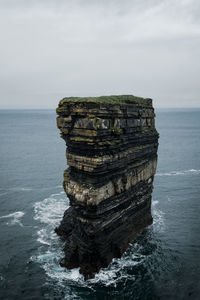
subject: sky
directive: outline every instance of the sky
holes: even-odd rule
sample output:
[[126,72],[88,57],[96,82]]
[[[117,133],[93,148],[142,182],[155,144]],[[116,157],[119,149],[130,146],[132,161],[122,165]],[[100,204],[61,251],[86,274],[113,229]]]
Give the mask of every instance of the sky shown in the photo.
[[153,98],[154,107],[200,107],[200,0],[73,0],[0,0],[0,109],[13,108],[56,108],[60,99],[69,96],[90,96],[132,94],[137,96]]

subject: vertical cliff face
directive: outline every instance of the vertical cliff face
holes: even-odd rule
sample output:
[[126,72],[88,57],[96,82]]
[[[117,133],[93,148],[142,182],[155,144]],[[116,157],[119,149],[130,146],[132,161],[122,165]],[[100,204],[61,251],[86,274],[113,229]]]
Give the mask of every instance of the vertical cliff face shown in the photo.
[[90,278],[103,267],[107,267],[113,257],[120,257],[127,248],[129,243],[147,226],[152,223],[151,208],[152,183],[156,169],[157,158],[158,136],[154,123],[155,114],[152,105],[152,100],[131,96],[111,96],[109,97],[85,98],[65,98],[61,100],[57,109],[57,125],[61,132],[61,137],[66,141],[67,149],[66,153],[68,169],[64,171],[64,180],[63,185],[70,202],[71,207],[65,211],[63,219],[56,232],[66,240],[65,255],[60,265],[70,268],[80,267],[80,271],[86,278]]

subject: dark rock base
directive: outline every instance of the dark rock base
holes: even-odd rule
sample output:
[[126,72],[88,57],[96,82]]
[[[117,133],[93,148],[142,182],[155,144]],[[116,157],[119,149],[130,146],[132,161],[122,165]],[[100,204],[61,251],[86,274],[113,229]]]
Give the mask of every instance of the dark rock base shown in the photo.
[[148,201],[134,208],[130,209],[129,214],[124,215],[122,214],[117,220],[112,222],[110,226],[106,226],[93,231],[91,228],[93,224],[82,225],[84,224],[78,220],[77,212],[70,207],[68,210],[66,210],[62,221],[59,227],[55,229],[56,233],[66,240],[66,244],[64,250],[65,256],[60,263],[61,266],[71,269],[80,267],[80,273],[83,274],[85,279],[94,278],[95,274],[99,272],[101,268],[105,268],[109,265],[113,258],[120,258],[126,250],[131,242],[133,242],[137,235],[142,232],[144,228],[152,224],[153,220],[151,214],[151,199],[148,199]]

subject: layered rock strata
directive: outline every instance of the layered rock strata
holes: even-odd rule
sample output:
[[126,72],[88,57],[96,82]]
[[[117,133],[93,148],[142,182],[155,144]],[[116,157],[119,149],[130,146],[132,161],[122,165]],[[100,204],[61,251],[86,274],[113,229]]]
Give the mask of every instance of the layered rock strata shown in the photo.
[[61,260],[61,265],[70,269],[80,267],[80,271],[86,279],[91,278],[103,267],[107,267],[113,257],[121,257],[131,241],[147,226],[152,224],[151,207],[151,201],[152,185],[157,163],[158,134],[155,128],[154,121],[155,114],[152,105],[152,100],[130,96],[116,96],[89,98],[80,98],[72,97],[61,100],[57,109],[57,125],[61,132],[61,137],[65,140],[67,147],[66,153],[68,169],[64,171],[64,189],[70,201],[70,208],[64,212],[64,216],[56,232],[67,241],[64,249],[65,257]]

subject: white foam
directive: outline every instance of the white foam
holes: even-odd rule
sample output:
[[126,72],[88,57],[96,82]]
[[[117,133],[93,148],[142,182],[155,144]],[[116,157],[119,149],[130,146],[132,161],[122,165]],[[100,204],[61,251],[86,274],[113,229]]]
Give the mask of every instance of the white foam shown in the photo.
[[[161,210],[159,208],[159,201],[156,199],[152,199],[152,208],[153,222],[153,226],[154,230],[158,231],[159,232],[163,232],[165,229],[165,213]],[[169,197],[166,198],[169,199]]]
[[65,210],[69,207],[69,202],[65,195],[61,192],[62,193],[52,194],[50,197],[43,200],[39,202],[35,203],[34,208],[35,214],[34,219],[46,224],[48,224],[48,226],[54,227],[61,219]]
[[[68,269],[60,267],[59,262],[64,255],[63,250],[64,244],[55,233],[54,230],[61,220],[64,212],[69,206],[69,201],[63,194],[62,190],[60,193],[56,193],[45,199],[34,204],[34,210],[35,214],[34,219],[40,223],[37,229],[37,240],[40,244],[38,252],[35,256],[31,257],[31,260],[35,261],[40,264],[45,271],[49,278],[57,282],[57,286],[61,286],[66,288],[66,282],[70,283],[71,282],[82,287],[93,288],[96,283],[106,286],[116,286],[116,284],[125,278],[134,277],[126,271],[134,266],[142,263],[147,257],[141,254],[142,246],[136,243],[130,246],[129,251],[125,253],[121,259],[114,259],[108,267],[109,268],[101,269],[100,272],[94,278],[84,282],[83,276],[79,273],[79,269],[68,270]],[[164,223],[163,215],[162,212],[154,208],[154,223],[157,228],[162,227]],[[158,201],[153,199],[153,205],[157,205]]]
[[153,200],[152,203],[153,208],[155,206],[159,203],[158,200]]
[[46,245],[50,245],[51,244],[50,241],[47,240],[49,239],[47,230],[44,228],[43,227],[40,231],[39,229],[37,233],[38,235],[37,241],[38,241],[42,244]]
[[41,245],[37,255],[31,258],[31,259],[40,263],[44,269],[46,273],[50,278],[55,279],[61,284],[63,280],[69,280],[76,281],[83,280],[83,276],[79,273],[79,269],[67,270],[59,266],[59,260],[65,255],[62,251],[64,244],[57,235],[54,231],[55,227],[59,224],[63,216],[64,211],[69,207],[69,201],[63,191],[51,195],[47,198],[39,202],[35,203],[34,208],[35,216],[33,218],[41,223],[40,229],[37,232],[37,240]]
[[[140,247],[138,247],[138,244],[134,243],[136,244],[131,245],[131,253],[127,253],[126,251],[122,258],[118,259],[113,259],[111,263],[107,268],[103,269],[102,268],[98,274],[97,273],[94,279],[92,279],[88,280],[88,282],[93,284],[100,283],[106,286],[116,286],[118,282],[122,281],[124,277],[125,278],[128,279],[129,275],[126,271],[127,270],[137,265],[142,263],[145,258],[145,256],[140,253]],[[131,275],[132,280],[133,279],[134,275]]]
[[152,203],[152,207],[153,223],[153,227],[156,231],[161,232],[163,232],[165,229],[165,214],[162,210],[158,209],[157,204],[158,206],[159,202],[158,200],[153,200]]
[[62,251],[64,244],[57,235],[54,231],[55,227],[59,224],[63,216],[64,211],[69,207],[69,201],[63,191],[51,195],[47,198],[39,202],[35,203],[34,208],[35,216],[33,218],[41,223],[40,229],[38,229],[37,234],[37,241],[40,242],[41,246],[36,256],[31,257],[31,259],[40,263],[43,268],[48,276],[58,282],[58,284],[63,285],[63,281],[74,281],[78,282],[81,281],[85,286],[85,282],[82,275],[79,273],[79,269],[68,270],[64,268],[60,267],[59,262],[64,255],[63,251]]
[[41,223],[40,229],[38,229],[37,234],[37,241],[41,243],[43,245],[48,245],[52,251],[52,249],[57,246],[55,245],[54,244],[56,239],[56,243],[58,243],[59,239],[57,235],[55,234],[54,230],[61,220],[64,212],[68,207],[69,203],[68,199],[64,196],[62,192],[54,194],[53,193],[50,197],[43,200],[34,204],[34,210],[35,214],[33,218]]
[[17,225],[15,224],[22,226],[24,225],[21,222],[21,218],[23,217],[25,213],[21,211],[18,211],[4,216],[1,216],[0,219],[8,219],[10,218],[11,220],[5,224],[9,225]]
[[200,170],[196,169],[198,170],[194,169],[190,169],[188,170],[172,171],[171,172],[161,173],[156,173],[156,176],[174,176],[183,175],[196,174],[196,175],[200,174]]

